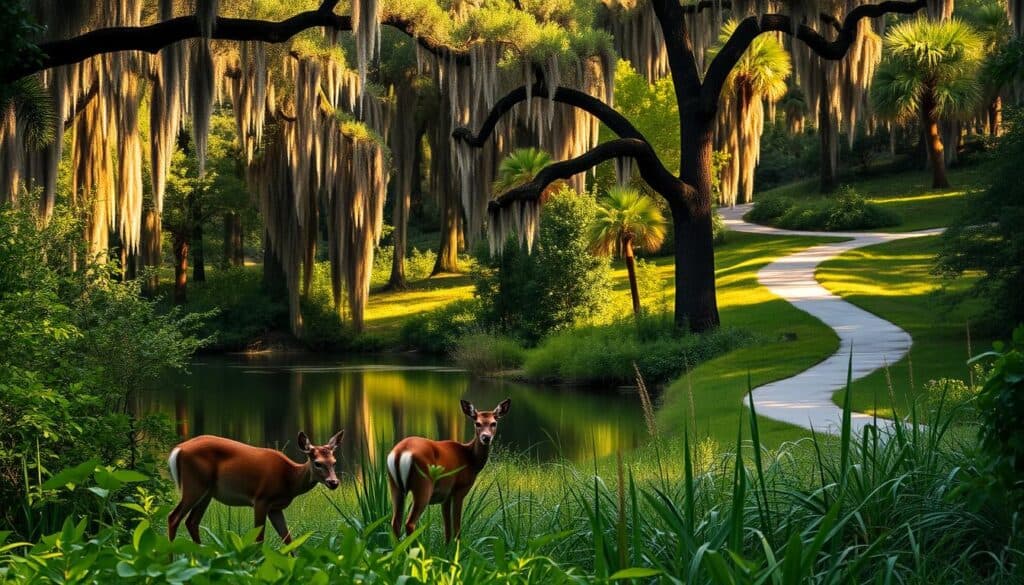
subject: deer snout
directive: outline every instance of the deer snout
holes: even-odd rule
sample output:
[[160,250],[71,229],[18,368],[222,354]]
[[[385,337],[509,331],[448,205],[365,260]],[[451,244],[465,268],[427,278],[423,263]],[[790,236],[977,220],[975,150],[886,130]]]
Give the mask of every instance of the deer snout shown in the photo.
[[493,439],[493,435],[492,435],[488,433],[481,433],[480,438],[481,442],[485,445],[489,445]]
[[325,485],[331,490],[336,490],[339,486],[339,481],[336,477],[332,477],[324,480]]

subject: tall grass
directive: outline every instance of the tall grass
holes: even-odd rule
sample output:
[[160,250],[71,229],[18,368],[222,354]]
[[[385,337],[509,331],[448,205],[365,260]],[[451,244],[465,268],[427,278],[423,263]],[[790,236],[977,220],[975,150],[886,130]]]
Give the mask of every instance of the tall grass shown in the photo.
[[0,581],[43,579],[75,566],[77,582],[114,582],[145,574],[163,580],[255,582],[571,583],[615,581],[718,584],[861,583],[1019,583],[1023,577],[1019,536],[1005,510],[969,506],[962,493],[977,474],[975,445],[967,430],[956,426],[959,406],[940,405],[923,426],[912,408],[911,419],[852,433],[848,396],[840,436],[815,435],[770,451],[761,444],[758,418],[752,404],[744,411],[733,450],[709,455],[689,428],[678,442],[656,441],[635,453],[610,459],[595,457],[592,468],[563,463],[541,465],[515,453],[496,452],[467,501],[461,542],[444,544],[439,512],[432,506],[413,536],[396,541],[389,531],[390,503],[381,457],[364,456],[346,494],[312,493],[288,510],[294,534],[317,528],[294,547],[258,546],[246,531],[215,531],[213,544],[197,548],[181,539],[172,544],[146,520],[130,533],[111,528],[89,537],[70,518],[61,532],[31,545],[0,548]]

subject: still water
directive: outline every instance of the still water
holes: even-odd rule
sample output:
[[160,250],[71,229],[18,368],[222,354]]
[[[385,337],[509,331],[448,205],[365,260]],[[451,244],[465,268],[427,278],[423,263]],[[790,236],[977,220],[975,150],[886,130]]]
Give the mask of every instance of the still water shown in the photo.
[[499,425],[498,442],[506,449],[527,453],[532,460],[546,461],[562,457],[576,461],[613,454],[617,449],[628,450],[647,440],[640,403],[634,389],[546,386],[477,377],[449,366],[399,357],[346,359],[281,354],[248,356],[204,357],[193,363],[189,373],[169,379],[160,390],[145,393],[140,406],[148,412],[160,411],[174,420],[181,439],[201,434],[216,434],[260,446],[283,448],[291,457],[302,460],[294,446],[296,433],[302,429],[318,444],[338,430],[347,430],[338,457],[343,467],[350,468],[365,454],[376,461],[400,438],[411,435],[465,441],[472,437],[471,422],[460,412],[459,399],[471,400],[479,409],[490,409],[507,396],[513,401],[510,413]]

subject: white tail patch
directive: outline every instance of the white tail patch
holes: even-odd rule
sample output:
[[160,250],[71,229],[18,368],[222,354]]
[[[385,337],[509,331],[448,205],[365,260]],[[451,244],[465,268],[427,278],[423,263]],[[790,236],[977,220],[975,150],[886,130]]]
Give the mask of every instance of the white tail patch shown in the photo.
[[175,447],[171,452],[168,461],[169,468],[171,477],[176,487],[180,490],[181,486],[179,478],[178,459],[181,450],[179,447]]
[[397,457],[398,461],[396,466],[396,452],[389,453],[386,461],[389,474],[401,492],[405,493],[408,489],[408,480],[412,465],[412,452],[406,451]]

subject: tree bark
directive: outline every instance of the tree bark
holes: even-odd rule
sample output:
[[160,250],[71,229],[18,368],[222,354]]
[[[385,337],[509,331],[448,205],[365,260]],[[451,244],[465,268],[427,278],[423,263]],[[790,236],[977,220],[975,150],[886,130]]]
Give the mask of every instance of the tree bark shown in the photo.
[[225,214],[224,219],[224,265],[234,267],[244,266],[244,245],[242,229],[241,216],[236,212],[230,211]]
[[188,274],[189,239],[188,235],[181,233],[173,233],[173,243],[175,258],[175,279],[173,295],[173,301],[175,305],[180,305],[186,303],[186,290]]
[[[825,193],[832,193],[838,186],[838,125],[835,118],[832,114],[828,90],[819,91],[817,124],[820,143],[820,192]],[[820,82],[822,88],[828,88],[827,69],[828,63],[820,62]]]
[[987,127],[989,136],[994,138],[1000,136],[1001,132],[1002,112],[1002,103],[1001,96],[996,95],[990,102],[987,109]]
[[943,188],[950,187],[946,172],[944,149],[937,112],[937,105],[934,92],[934,83],[928,83],[922,93],[920,108],[923,128],[925,132],[926,143],[933,176],[933,188]]
[[[670,203],[673,221],[676,289],[674,317],[677,327],[689,329],[697,333],[716,328],[721,324],[717,304],[712,223],[712,137],[713,113],[699,112],[680,113],[686,123],[681,132],[682,154],[680,177],[684,184],[679,187],[680,193],[661,193]],[[693,187],[690,193],[685,192],[686,185]]]
[[204,230],[202,222],[197,222],[193,231],[192,253],[193,257],[193,280],[196,282],[206,282],[205,265]]
[[628,236],[623,238],[623,254],[627,270],[632,302],[633,311],[635,316],[639,316],[640,312],[640,301],[635,264],[635,260],[632,237]]
[[458,272],[458,254],[460,219],[460,214],[458,196],[454,189],[447,189],[442,198],[441,223],[441,238],[436,261],[431,276],[446,272],[451,273]]
[[144,286],[144,291],[148,296],[156,293],[159,283],[159,271],[162,261],[162,221],[159,213],[150,208],[144,211],[142,230],[142,247],[141,254],[142,266],[148,270]]

